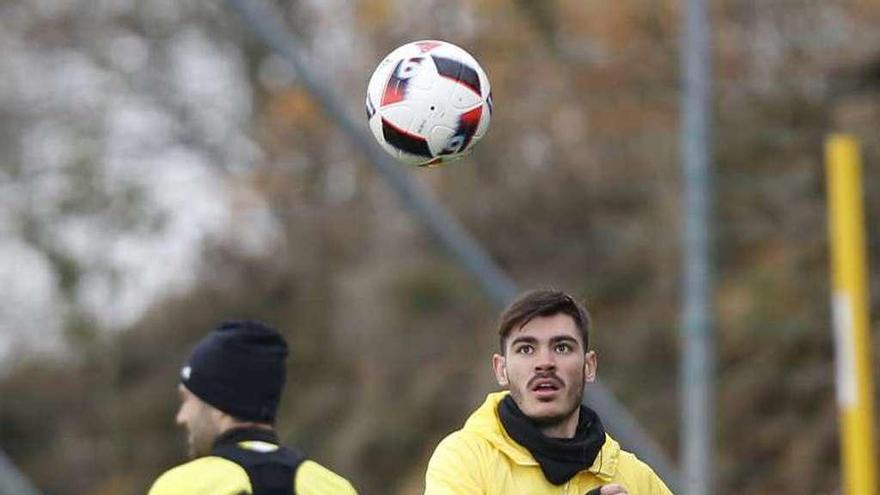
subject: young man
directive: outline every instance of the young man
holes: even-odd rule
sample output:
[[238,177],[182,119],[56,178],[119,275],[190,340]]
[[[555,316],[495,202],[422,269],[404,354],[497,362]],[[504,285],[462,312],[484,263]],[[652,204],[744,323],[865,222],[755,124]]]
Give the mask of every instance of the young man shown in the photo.
[[273,426],[286,377],[287,344],[279,333],[270,327],[255,321],[232,321],[223,323],[198,343],[181,372],[181,382],[178,387],[182,402],[175,421],[186,429],[191,461],[167,471],[157,479],[150,490],[149,495],[295,495],[356,494],[351,484],[345,479],[290,448],[280,445]]
[[630,453],[622,450],[617,442],[607,435],[597,414],[581,404],[585,383],[596,380],[597,354],[589,349],[589,317],[585,309],[564,292],[537,289],[523,294],[502,313],[499,328],[501,353],[492,356],[492,365],[497,382],[509,391],[489,394],[484,404],[471,415],[462,429],[447,436],[437,447],[428,465],[426,476],[426,495],[598,494],[671,495],[670,491],[652,469]]

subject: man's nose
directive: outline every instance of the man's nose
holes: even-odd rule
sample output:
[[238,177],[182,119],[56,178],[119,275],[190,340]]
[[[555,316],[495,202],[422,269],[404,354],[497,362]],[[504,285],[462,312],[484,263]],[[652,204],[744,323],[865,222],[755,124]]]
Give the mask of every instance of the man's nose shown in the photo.
[[548,349],[542,349],[538,351],[537,359],[535,365],[536,371],[554,371],[556,367],[555,362],[555,357],[552,352]]

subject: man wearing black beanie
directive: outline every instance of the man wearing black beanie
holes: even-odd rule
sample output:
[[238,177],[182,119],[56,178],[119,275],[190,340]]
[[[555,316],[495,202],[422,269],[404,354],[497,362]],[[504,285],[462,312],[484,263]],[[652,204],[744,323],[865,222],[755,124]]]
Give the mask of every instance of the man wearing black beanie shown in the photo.
[[286,378],[287,343],[276,330],[260,322],[245,320],[222,323],[198,343],[181,371],[181,382],[178,387],[181,399],[181,405],[175,421],[186,429],[191,461],[171,469],[160,476],[149,491],[149,495],[311,495],[325,494],[356,495],[356,491],[348,481],[293,449],[280,445],[274,427],[275,418]]

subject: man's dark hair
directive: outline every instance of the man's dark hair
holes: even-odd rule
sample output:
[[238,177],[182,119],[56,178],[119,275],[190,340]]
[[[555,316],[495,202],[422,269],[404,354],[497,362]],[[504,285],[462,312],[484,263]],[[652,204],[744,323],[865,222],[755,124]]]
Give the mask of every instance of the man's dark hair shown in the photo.
[[582,337],[585,353],[589,348],[589,334],[591,323],[589,314],[584,306],[563,291],[550,289],[538,289],[524,292],[514,300],[500,315],[498,331],[500,339],[501,354],[505,354],[505,346],[507,338],[512,330],[519,329],[526,325],[534,318],[552,316],[558,314],[566,314],[572,318]]

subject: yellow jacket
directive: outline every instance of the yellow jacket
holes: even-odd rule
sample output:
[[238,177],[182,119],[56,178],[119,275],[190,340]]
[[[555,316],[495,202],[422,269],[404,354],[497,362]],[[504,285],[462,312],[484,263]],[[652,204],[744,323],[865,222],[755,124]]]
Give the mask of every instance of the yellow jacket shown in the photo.
[[587,470],[580,472],[563,485],[553,485],[544,476],[537,462],[528,450],[511,439],[503,427],[497,412],[498,404],[508,392],[489,393],[485,402],[469,418],[462,429],[452,433],[438,445],[429,462],[426,474],[426,495],[545,495],[583,495],[588,491],[605,484],[616,483],[623,485],[631,495],[671,495],[670,491],[649,466],[630,453],[622,450],[617,442],[608,435],[593,465]]
[[234,430],[222,436],[215,445],[212,454],[173,468],[162,474],[149,490],[148,495],[245,495],[257,493],[292,493],[296,495],[358,495],[349,481],[319,464],[305,458],[297,452],[278,444],[274,432],[255,430]]
[[[245,470],[236,463],[220,457],[210,456],[200,458],[167,471],[152,486],[148,495],[244,495],[254,493],[251,480]],[[356,495],[356,491],[348,481],[317,463],[307,460],[299,468],[291,481],[296,495]]]

